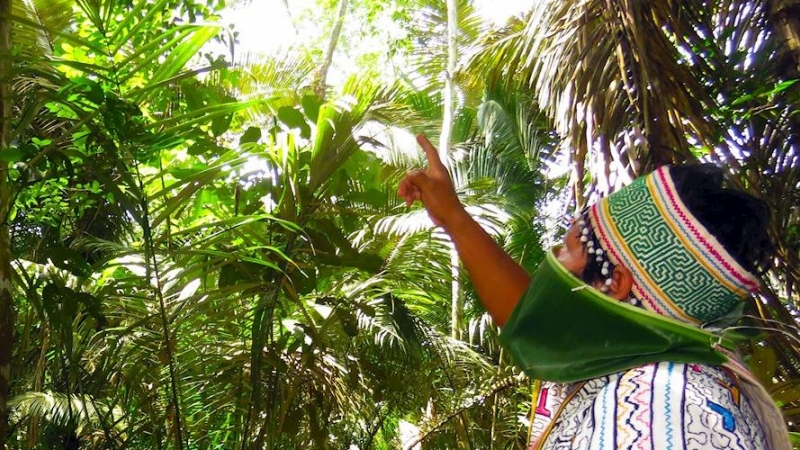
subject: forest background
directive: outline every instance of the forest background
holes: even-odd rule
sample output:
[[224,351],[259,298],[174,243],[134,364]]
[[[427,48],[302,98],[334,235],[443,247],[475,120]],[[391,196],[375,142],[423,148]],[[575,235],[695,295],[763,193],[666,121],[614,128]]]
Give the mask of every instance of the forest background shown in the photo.
[[[217,0],[0,0],[0,307],[0,446],[16,449],[265,449],[524,448],[533,381],[522,376],[496,342],[497,331],[479,304],[447,240],[418,207],[407,209],[394,194],[400,177],[424,163],[412,137],[419,132],[437,139],[464,204],[514,258],[533,270],[547,246],[560,238],[559,218],[666,162],[712,161],[726,168],[729,182],[767,201],[774,214],[770,232],[777,250],[772,270],[765,274],[763,294],[748,301],[741,350],[796,432],[800,406],[800,347],[795,319],[800,275],[800,76],[800,0],[539,0],[502,22],[489,21],[470,0],[342,0],[279,4],[295,28],[295,45],[255,53],[224,20],[229,8],[248,6]],[[276,25],[275,17],[256,18],[265,31]]]

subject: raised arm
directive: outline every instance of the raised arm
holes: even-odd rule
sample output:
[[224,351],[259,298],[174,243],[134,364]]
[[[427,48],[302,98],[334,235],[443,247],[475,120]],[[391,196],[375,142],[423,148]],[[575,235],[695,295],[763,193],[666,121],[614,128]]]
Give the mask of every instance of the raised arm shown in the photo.
[[414,201],[421,201],[435,225],[442,226],[454,242],[457,251],[483,304],[497,325],[503,326],[530,282],[530,275],[507,254],[467,212],[458,199],[449,175],[435,148],[424,135],[418,135],[417,140],[425,153],[428,163],[428,169],[409,172],[400,184],[398,194],[405,199],[407,205],[411,205]]

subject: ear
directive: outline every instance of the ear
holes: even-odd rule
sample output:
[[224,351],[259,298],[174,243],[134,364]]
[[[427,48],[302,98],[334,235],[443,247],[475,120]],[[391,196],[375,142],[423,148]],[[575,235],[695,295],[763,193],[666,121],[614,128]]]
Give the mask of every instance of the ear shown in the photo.
[[621,301],[629,297],[632,288],[633,278],[631,272],[626,268],[620,265],[614,266],[614,268],[611,278],[612,281],[607,293],[608,296]]

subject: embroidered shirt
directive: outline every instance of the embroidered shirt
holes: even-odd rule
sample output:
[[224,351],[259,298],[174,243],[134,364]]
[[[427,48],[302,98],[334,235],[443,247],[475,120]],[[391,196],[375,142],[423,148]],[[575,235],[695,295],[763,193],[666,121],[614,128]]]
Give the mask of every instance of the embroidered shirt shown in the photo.
[[728,449],[755,450],[768,448],[766,437],[748,399],[740,393],[737,381],[730,371],[721,367],[662,362],[649,364],[613,374],[574,384],[544,383],[539,391],[531,435],[531,449],[590,449],[594,450],[641,449],[655,450],[668,449]]

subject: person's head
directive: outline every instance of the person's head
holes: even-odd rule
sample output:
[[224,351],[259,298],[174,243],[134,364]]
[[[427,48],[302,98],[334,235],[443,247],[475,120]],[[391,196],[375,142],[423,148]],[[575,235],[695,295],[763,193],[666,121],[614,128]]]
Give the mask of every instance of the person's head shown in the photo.
[[657,313],[695,324],[713,322],[734,310],[743,297],[759,288],[757,275],[767,268],[772,250],[767,234],[769,211],[764,203],[743,192],[723,187],[722,170],[710,165],[663,167],[587,208],[570,229],[558,257],[567,269],[613,298],[629,301]]

